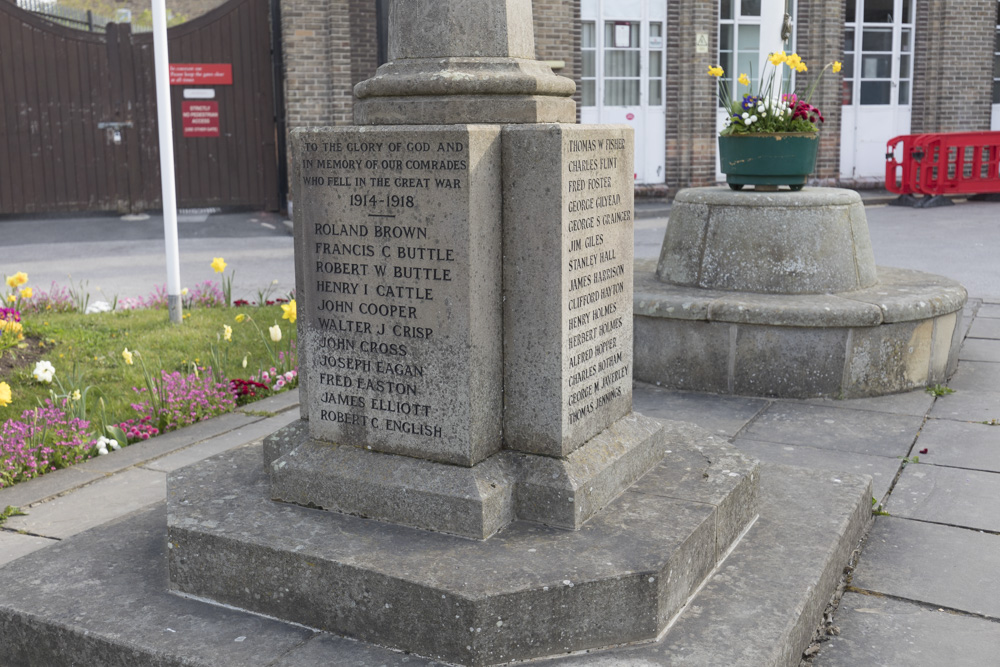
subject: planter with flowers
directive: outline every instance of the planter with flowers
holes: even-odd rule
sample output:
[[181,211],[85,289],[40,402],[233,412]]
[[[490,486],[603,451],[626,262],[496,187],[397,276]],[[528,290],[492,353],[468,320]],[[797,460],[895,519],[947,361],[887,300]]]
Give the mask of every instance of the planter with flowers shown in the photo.
[[[784,65],[800,73],[809,69],[797,54],[787,55],[781,51],[770,55],[757,90],[745,93],[738,99],[732,98],[721,67],[711,67],[708,73],[719,78],[719,95],[722,105],[729,113],[725,127],[719,137],[720,167],[732,189],[739,190],[746,185],[754,185],[758,190],[787,185],[793,190],[800,190],[814,169],[818,150],[819,123],[825,122],[820,110],[809,103],[816,86],[827,68],[839,73],[842,64],[836,61],[826,65],[803,99],[788,89],[788,85],[781,83]],[[742,73],[738,80],[742,86],[750,88],[750,78]]]

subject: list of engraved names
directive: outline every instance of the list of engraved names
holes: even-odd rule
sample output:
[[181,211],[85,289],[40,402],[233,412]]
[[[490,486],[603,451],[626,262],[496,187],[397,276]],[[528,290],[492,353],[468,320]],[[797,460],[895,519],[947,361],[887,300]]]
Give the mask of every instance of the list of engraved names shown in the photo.
[[456,282],[466,279],[462,261],[447,228],[437,226],[430,214],[440,200],[466,188],[469,158],[467,146],[462,141],[366,140],[355,138],[326,142],[305,142],[300,149],[302,187],[308,190],[328,189],[321,197],[330,204],[326,219],[309,221],[305,230],[312,291],[310,325],[318,333],[312,360],[312,386],[319,391],[319,419],[353,430],[436,439],[445,438],[448,421],[438,414],[440,401],[434,390],[441,371],[426,364],[432,347],[449,334],[445,300],[455,295]]
[[623,137],[596,137],[568,140],[565,187],[567,229],[564,236],[568,292],[566,328],[568,356],[564,371],[568,388],[566,410],[570,424],[574,424],[625,394],[631,383],[630,356],[620,337],[625,332],[631,335],[625,319],[632,312],[623,305],[631,302],[631,278],[632,212],[630,199],[622,195],[623,188],[632,188],[631,182],[622,183],[622,174],[631,175],[631,165],[625,166],[627,144]]

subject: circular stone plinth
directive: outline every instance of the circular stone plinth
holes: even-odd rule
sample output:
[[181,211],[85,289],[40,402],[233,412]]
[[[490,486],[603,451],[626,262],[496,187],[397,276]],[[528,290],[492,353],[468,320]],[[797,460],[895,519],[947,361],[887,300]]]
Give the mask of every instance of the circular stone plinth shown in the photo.
[[736,192],[724,187],[681,190],[674,201],[656,272],[661,281],[678,286],[775,294],[818,294],[871,288],[876,282],[875,264],[863,204],[857,191],[833,188],[807,188],[799,192]]
[[746,395],[799,398],[824,396],[854,398],[894,393],[945,381],[955,367],[961,336],[960,316],[968,294],[959,283],[944,277],[908,270],[878,267],[879,282],[866,289],[827,294],[766,294],[682,287],[658,281],[653,260],[635,263],[634,304],[634,379],[676,389]]

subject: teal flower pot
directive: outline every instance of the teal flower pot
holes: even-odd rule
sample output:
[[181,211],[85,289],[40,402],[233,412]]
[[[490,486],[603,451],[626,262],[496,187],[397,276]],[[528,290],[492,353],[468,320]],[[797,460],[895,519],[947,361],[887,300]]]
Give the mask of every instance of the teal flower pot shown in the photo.
[[807,133],[739,134],[718,137],[721,172],[726,174],[727,182],[732,189],[740,191],[745,185],[768,186],[788,185],[792,190],[801,190],[810,174],[814,171],[818,150],[819,132]]

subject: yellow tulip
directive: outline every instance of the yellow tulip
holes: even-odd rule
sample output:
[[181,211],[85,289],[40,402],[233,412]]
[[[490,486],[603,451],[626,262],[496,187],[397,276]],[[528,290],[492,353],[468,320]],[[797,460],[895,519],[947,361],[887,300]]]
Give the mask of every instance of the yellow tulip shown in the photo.
[[222,273],[225,269],[227,265],[222,257],[215,257],[211,263],[211,268],[217,273]]
[[0,407],[5,407],[12,402],[12,394],[10,386],[5,382],[0,382]]
[[750,80],[748,76],[744,73],[741,73],[738,79],[739,83],[745,86],[749,86],[750,84]]
[[290,323],[295,323],[297,316],[297,307],[296,302],[293,298],[288,304],[282,304],[281,307],[283,311],[283,315],[282,318],[290,321]]
[[708,69],[708,74],[712,76],[718,77],[722,77],[724,74],[724,70],[719,66],[715,66]]

